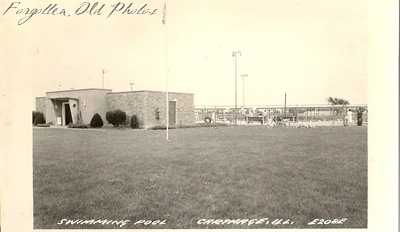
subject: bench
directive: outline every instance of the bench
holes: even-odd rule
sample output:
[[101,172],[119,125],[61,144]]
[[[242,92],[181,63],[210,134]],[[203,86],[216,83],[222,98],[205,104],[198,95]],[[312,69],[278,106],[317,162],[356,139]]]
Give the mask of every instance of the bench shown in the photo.
[[264,116],[246,116],[246,121],[247,123],[254,122],[261,122],[259,123],[264,124],[265,120],[266,121]]

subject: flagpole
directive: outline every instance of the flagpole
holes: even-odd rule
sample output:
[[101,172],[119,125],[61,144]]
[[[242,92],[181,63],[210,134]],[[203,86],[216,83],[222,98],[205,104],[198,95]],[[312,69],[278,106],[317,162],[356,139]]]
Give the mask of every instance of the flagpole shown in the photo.
[[167,37],[166,18],[166,1],[164,1],[163,18],[162,23],[164,24],[165,40],[165,68],[166,86],[166,139],[168,142],[169,138],[169,108],[168,89],[168,71],[167,52]]

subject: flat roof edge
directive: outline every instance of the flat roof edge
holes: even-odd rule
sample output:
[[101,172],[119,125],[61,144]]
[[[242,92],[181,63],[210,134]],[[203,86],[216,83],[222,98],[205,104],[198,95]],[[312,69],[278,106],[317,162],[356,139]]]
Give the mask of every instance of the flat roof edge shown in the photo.
[[[140,90],[136,91],[129,91],[115,92],[111,92],[106,94],[114,94],[129,93],[133,93],[148,92],[164,93],[166,93],[166,91],[161,91],[145,90]],[[176,92],[169,92],[167,93],[178,94],[189,94],[194,95],[194,93],[177,92]]]
[[88,91],[93,90],[108,91],[112,91],[112,89],[108,89],[94,88],[89,88],[85,89],[76,89],[64,90],[52,91],[46,92],[46,94],[49,93],[67,92],[80,91]]

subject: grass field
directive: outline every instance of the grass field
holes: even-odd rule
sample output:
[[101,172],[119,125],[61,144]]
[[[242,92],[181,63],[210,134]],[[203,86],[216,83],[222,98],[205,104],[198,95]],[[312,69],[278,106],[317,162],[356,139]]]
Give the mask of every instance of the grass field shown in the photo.
[[[367,228],[367,197],[368,193],[367,168],[367,127],[268,128],[261,126],[227,126],[215,128],[176,129],[170,131],[170,141],[165,141],[165,131],[121,130],[86,130],[45,128],[33,129],[33,153],[34,229],[65,228],[69,229],[86,228],[135,228],[142,229],[153,228],[323,228]],[[199,219],[257,219],[268,218],[269,224],[226,224],[222,225],[198,224]],[[75,220],[130,220],[125,226],[93,224],[66,225],[62,219]],[[343,224],[307,225],[315,219],[333,220],[347,218]],[[152,225],[134,224],[140,220],[165,220],[166,225]],[[272,225],[275,219],[289,220],[294,224]]]

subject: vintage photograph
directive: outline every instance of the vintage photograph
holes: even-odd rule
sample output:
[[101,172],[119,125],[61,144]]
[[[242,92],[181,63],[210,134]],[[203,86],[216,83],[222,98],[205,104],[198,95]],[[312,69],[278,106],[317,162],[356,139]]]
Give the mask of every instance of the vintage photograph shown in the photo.
[[370,106],[369,91],[369,58],[370,28],[369,9],[366,1],[267,0],[263,1],[226,0],[208,1],[83,1],[2,1],[2,14],[13,27],[19,29],[17,41],[30,44],[24,47],[31,58],[20,68],[29,71],[29,97],[25,113],[31,113],[31,175],[32,225],[33,229],[316,229],[368,229],[370,212],[370,128],[369,114],[377,109]]

